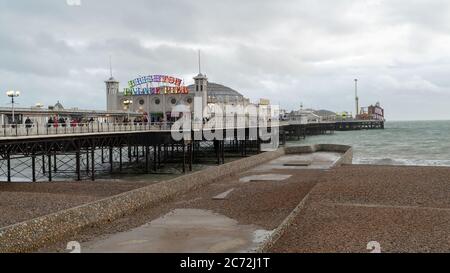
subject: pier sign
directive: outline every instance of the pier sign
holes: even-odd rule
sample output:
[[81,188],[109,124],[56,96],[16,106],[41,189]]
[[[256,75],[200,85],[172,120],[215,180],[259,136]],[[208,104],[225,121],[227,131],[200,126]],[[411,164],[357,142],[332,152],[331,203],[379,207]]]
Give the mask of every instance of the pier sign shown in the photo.
[[[182,85],[183,80],[175,77],[163,75],[150,75],[137,78],[128,82],[128,87],[124,89],[124,94],[128,96],[137,95],[148,95],[171,94],[188,94],[189,92],[188,88]],[[148,86],[156,84],[158,86]]]

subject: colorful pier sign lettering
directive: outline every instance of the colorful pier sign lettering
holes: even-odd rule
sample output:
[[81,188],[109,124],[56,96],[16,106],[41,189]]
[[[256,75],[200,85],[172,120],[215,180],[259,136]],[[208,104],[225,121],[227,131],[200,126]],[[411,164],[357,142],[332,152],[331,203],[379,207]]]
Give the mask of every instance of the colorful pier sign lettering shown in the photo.
[[[128,87],[124,89],[124,95],[128,96],[137,95],[148,95],[171,94],[188,94],[189,92],[188,88],[182,85],[183,81],[175,77],[162,75],[151,75],[137,78],[128,82]],[[158,86],[152,86],[156,84]]]

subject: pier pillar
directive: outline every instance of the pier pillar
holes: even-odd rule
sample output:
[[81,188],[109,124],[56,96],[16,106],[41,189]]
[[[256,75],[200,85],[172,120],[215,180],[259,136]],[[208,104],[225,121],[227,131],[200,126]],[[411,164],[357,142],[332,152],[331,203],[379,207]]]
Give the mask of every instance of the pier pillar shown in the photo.
[[95,140],[92,140],[92,144],[91,159],[91,180],[94,181],[95,181]]
[[214,147],[216,155],[217,163],[217,165],[220,165],[220,141],[216,140],[214,140]]
[[132,160],[132,153],[130,144],[128,144],[128,155],[129,161],[127,162],[131,162]]
[[161,145],[158,145],[158,154],[157,152],[158,156],[158,167],[161,167]]
[[150,150],[148,145],[146,145],[145,148],[145,170],[146,174],[149,174],[150,170],[149,172],[149,156]]
[[45,176],[46,172],[46,165],[45,158],[45,154],[43,154],[42,157],[42,172]]
[[139,164],[139,156],[140,158],[139,151],[139,146],[135,146],[134,149],[134,154],[136,157],[136,163]]
[[222,145],[221,154],[222,160],[222,164],[225,164],[225,140],[220,141],[222,142],[222,143],[221,147]]
[[52,182],[52,158],[51,151],[49,151],[48,154],[48,172],[49,182]]
[[111,145],[109,148],[109,156],[110,170],[111,175],[113,172],[113,148]]
[[120,146],[119,149],[119,172],[121,173],[123,168],[122,165],[122,155],[123,157],[122,148],[124,147]]
[[8,150],[7,157],[7,181],[10,182],[11,182],[11,163],[10,154]]
[[192,172],[193,170],[193,156],[194,144],[192,140],[189,146],[189,171]]
[[77,181],[81,181],[81,172],[80,157],[80,153],[79,149],[76,153],[76,169]]
[[183,141],[182,147],[183,145],[182,149],[183,153],[183,160],[182,165],[183,173],[186,173],[186,152],[185,150],[186,146],[184,142]]
[[34,152],[33,152],[31,157],[32,167],[32,182],[36,182],[36,157]]
[[57,168],[57,154],[55,150],[53,157],[54,163],[53,167],[54,171],[54,173],[57,173],[58,169]]
[[90,171],[90,167],[89,152],[89,148],[86,148],[86,172],[88,176]]
[[153,154],[154,152],[153,161],[153,169],[155,173],[157,170],[157,147],[155,144],[153,147]]

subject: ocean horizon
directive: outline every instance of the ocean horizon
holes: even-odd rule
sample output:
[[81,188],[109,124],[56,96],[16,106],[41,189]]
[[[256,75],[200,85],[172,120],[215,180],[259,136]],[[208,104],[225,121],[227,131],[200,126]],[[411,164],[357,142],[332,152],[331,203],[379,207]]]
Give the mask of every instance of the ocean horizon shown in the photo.
[[336,132],[332,135],[309,136],[304,140],[297,141],[288,143],[289,146],[308,144],[340,144],[349,145],[354,148],[354,164],[392,165],[421,166],[450,166],[450,120],[423,120],[419,121],[386,121],[384,130],[368,130]]

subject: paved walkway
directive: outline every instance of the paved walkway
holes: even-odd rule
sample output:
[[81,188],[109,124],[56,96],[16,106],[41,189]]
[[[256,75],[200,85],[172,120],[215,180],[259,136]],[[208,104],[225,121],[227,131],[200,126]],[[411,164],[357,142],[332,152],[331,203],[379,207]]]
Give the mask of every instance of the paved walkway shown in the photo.
[[[319,152],[315,156],[307,155],[294,157],[290,156],[285,156],[267,164],[268,168],[256,168],[213,183],[198,190],[176,198],[169,202],[137,213],[101,227],[88,230],[72,239],[81,242],[83,252],[167,252],[171,253],[200,252],[250,252],[254,251],[265,242],[273,230],[277,228],[318,182],[326,167],[330,168],[336,160],[336,154]],[[299,160],[311,160],[311,166],[291,166],[287,169],[285,165]],[[50,251],[57,251],[63,249],[63,244],[55,247]]]

